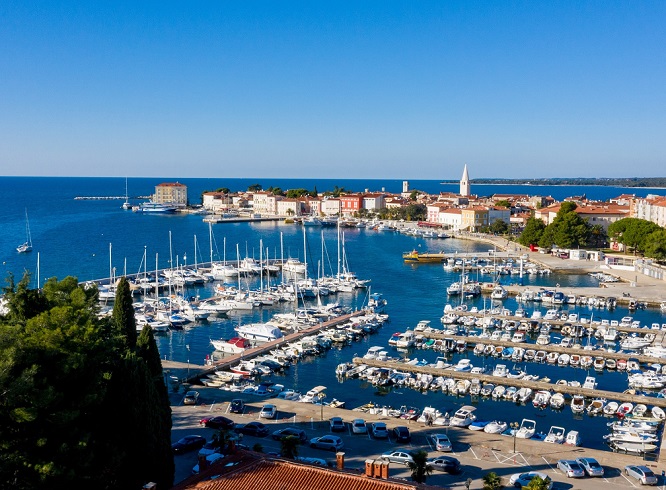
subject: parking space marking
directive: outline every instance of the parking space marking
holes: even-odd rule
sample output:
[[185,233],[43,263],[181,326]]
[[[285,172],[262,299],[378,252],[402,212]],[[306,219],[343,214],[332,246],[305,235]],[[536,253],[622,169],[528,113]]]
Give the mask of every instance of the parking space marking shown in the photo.
[[631,486],[635,488],[637,486],[622,472],[620,472],[620,474]]
[[554,467],[547,461],[545,457],[542,457],[543,461],[547,464],[554,473],[559,474],[559,473],[556,467]]

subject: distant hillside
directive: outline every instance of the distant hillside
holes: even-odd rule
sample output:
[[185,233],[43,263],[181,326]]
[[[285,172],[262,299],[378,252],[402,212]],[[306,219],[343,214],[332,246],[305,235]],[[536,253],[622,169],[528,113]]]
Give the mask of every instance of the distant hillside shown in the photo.
[[[539,185],[562,186],[566,185],[575,186],[602,186],[625,187],[666,187],[666,177],[654,177],[650,178],[555,178],[533,179],[495,179],[491,178],[485,179],[471,179],[471,184],[492,184],[515,185]],[[443,184],[458,184],[459,180],[447,180],[440,182]]]

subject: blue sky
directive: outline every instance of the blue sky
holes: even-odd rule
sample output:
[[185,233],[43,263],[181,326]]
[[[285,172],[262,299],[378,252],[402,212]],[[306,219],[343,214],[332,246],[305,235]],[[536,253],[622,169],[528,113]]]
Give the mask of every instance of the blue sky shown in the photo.
[[419,1],[295,2],[279,1],[41,2],[3,0],[0,11],[0,174],[105,176],[458,179],[466,162],[472,177],[629,177],[666,175],[666,1],[585,2]]

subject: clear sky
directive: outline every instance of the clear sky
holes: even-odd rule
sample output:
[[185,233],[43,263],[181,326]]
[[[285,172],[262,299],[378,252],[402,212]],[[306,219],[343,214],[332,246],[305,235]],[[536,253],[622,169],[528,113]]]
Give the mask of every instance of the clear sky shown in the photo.
[[615,177],[666,176],[666,1],[392,1],[388,0],[335,2],[315,1],[100,1],[80,2],[4,0],[0,4],[0,174],[105,176],[459,179],[465,162],[472,177]]

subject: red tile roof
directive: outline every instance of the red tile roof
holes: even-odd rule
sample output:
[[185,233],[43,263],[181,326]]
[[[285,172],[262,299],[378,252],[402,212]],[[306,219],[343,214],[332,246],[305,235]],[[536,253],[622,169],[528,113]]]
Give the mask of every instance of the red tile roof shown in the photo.
[[288,490],[321,489],[388,490],[397,490],[434,489],[434,487],[396,480],[372,478],[356,472],[319,467],[281,459],[272,458],[266,455],[244,451],[239,452],[218,462],[205,470],[200,474],[192,477],[174,486],[171,490]]

